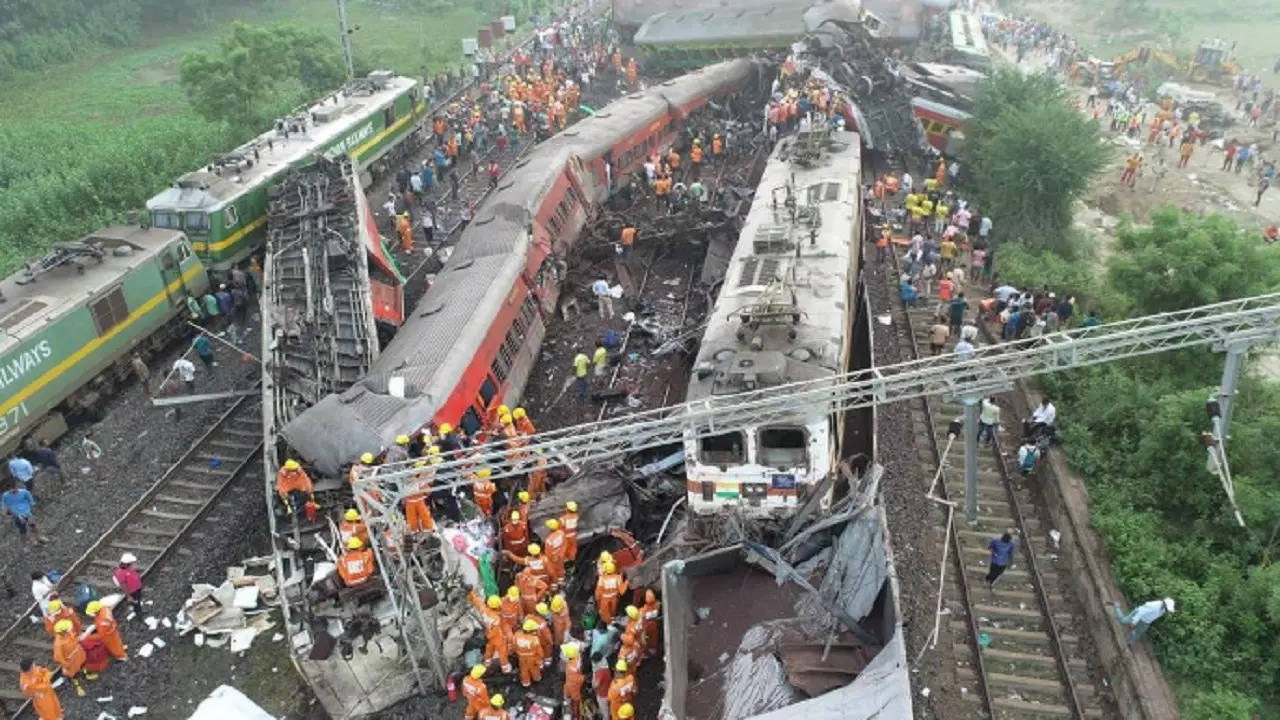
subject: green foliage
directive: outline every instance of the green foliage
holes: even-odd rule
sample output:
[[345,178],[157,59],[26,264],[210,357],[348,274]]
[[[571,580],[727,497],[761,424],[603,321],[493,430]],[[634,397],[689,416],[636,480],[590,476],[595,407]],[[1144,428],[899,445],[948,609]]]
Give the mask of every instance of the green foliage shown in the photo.
[[981,210],[999,219],[1001,236],[1017,240],[1036,250],[1048,250],[1069,258],[1073,249],[1069,234],[1072,202],[1083,194],[1107,160],[1107,151],[1101,143],[1097,125],[1067,106],[1065,91],[1054,79],[1044,75],[1026,76],[1015,70],[999,69],[978,89],[975,116],[967,124],[966,152],[973,176],[979,178],[975,199]]
[[1108,279],[1125,296],[1133,313],[1138,315],[1165,312],[1273,291],[1280,283],[1280,249],[1261,244],[1254,233],[1247,232],[1226,216],[1214,215],[1203,217],[1188,215],[1172,207],[1153,212],[1150,226],[1139,227],[1124,223],[1119,229],[1114,253],[1108,264]]
[[1249,696],[1226,687],[1218,686],[1212,690],[1195,692],[1186,702],[1183,716],[1185,720],[1252,720],[1258,705],[1257,700]]
[[345,74],[336,41],[288,27],[264,28],[236,22],[229,34],[220,39],[215,52],[196,51],[185,56],[181,63],[181,82],[192,104],[201,115],[212,122],[225,122],[235,130],[246,132],[265,126],[285,108],[340,86]]

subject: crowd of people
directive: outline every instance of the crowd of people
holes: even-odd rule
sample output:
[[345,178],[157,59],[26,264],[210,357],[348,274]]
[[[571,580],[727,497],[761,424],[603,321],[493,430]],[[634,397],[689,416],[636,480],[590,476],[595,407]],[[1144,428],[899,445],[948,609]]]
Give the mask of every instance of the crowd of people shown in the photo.
[[[350,470],[351,482],[388,464],[412,463],[415,470],[400,510],[404,523],[391,531],[414,535],[437,532],[443,527],[478,519],[494,528],[495,581],[507,580],[503,594],[472,591],[472,602],[485,636],[483,661],[473,667],[461,687],[466,700],[465,718],[503,718],[505,697],[490,693],[485,680],[501,673],[526,688],[543,681],[545,671],[557,662],[563,677],[562,691],[571,717],[584,719],[592,706],[613,720],[632,717],[636,690],[635,672],[646,659],[657,653],[659,605],[655,591],[629,587],[623,564],[635,559],[629,551],[617,557],[603,550],[594,558],[595,590],[575,619],[565,590],[580,563],[578,548],[578,502],[570,501],[542,524],[541,540],[531,524],[531,509],[552,487],[542,455],[529,456],[525,448],[537,430],[524,408],[498,405],[490,411],[486,425],[470,435],[446,422],[398,436],[393,445],[376,453],[367,451]],[[370,530],[360,507],[347,507],[338,526],[336,572],[345,589],[376,587],[379,565],[370,544]],[[468,447],[494,441],[505,442],[507,458],[513,465],[526,464],[530,471],[519,476],[494,480],[492,469],[478,461],[468,469],[468,482],[461,487],[434,486],[436,469],[446,458],[465,456]],[[310,476],[297,460],[285,461],[277,474],[277,493],[287,514],[317,520],[320,512]],[[596,699],[584,694],[589,687]]]

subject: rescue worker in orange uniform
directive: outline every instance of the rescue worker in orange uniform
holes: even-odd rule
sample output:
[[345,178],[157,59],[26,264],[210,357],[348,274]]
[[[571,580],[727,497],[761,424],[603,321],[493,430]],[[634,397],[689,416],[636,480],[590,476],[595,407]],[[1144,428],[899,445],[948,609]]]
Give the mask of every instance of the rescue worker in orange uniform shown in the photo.
[[559,520],[552,518],[547,520],[545,524],[549,531],[543,542],[546,552],[546,563],[552,589],[558,589],[562,584],[565,577],[566,545],[567,541],[564,532],[561,528]]
[[277,493],[286,506],[286,511],[290,514],[295,514],[301,511],[307,502],[314,498],[313,484],[309,476],[296,460],[288,458],[278,472],[277,477]]
[[120,635],[118,625],[113,616],[112,610],[104,606],[98,601],[94,600],[87,604],[85,611],[87,616],[92,619],[97,636],[109,652],[116,660],[124,662],[128,660],[127,649]]
[[703,160],[703,150],[699,139],[694,139],[692,147],[690,151],[690,157],[691,171],[693,179],[698,179],[700,175],[700,171]]
[[[430,495],[431,479],[434,473],[427,467],[427,461],[415,461],[415,467],[422,470],[412,478],[412,491],[406,495],[404,509],[408,528],[410,532],[434,531],[436,527],[428,503]],[[439,456],[433,456],[433,460],[439,462]]]
[[358,474],[365,468],[371,467],[376,464],[376,459],[373,453],[366,452],[361,455],[360,462],[352,465],[349,471],[349,482],[354,484]]
[[643,645],[645,640],[644,633],[644,624],[640,609],[633,605],[627,605],[624,610],[627,620],[624,626],[624,634],[630,633],[636,640],[637,644]]
[[535,499],[546,493],[548,489],[547,478],[547,464],[545,456],[542,450],[540,448],[535,449],[534,466],[529,472],[528,477],[529,478],[528,489],[531,498]]
[[572,622],[567,602],[562,594],[557,594],[551,598],[550,605],[553,640],[557,645],[563,643],[568,635]]
[[344,521],[339,527],[339,538],[344,546],[349,538],[356,537],[360,539],[363,543],[368,544],[369,536],[367,525],[362,520],[359,511],[354,508],[348,508],[344,514]]
[[570,720],[581,720],[583,716],[582,711],[582,688],[585,681],[585,676],[578,646],[572,643],[563,645],[561,652],[565,660],[565,678],[563,688],[564,700],[567,716]]
[[414,245],[412,224],[411,224],[408,213],[403,213],[397,216],[396,227],[397,233],[400,238],[402,249],[405,253],[412,254]]
[[25,658],[20,661],[21,673],[19,679],[19,684],[22,695],[30,699],[39,720],[64,720],[64,714],[56,692],[52,686],[52,671],[46,667],[35,665],[31,659]]
[[73,608],[63,604],[59,598],[48,601],[48,614],[44,618],[44,626],[49,635],[56,637],[56,624],[62,620],[68,620],[72,623],[75,634],[79,636],[83,628],[81,620]]
[[[57,622],[55,626],[56,635],[53,646],[53,660],[59,664],[63,677],[70,679],[78,696],[83,697],[86,693],[80,678],[86,659],[86,654],[80,643],[71,621],[65,619]],[[91,680],[96,678],[97,674],[85,672],[85,678]]]
[[526,520],[530,517],[530,508],[532,501],[532,495],[527,491],[522,490],[517,493],[517,509]]
[[496,485],[490,480],[491,472],[490,468],[480,468],[473,473],[472,486],[476,506],[484,517],[492,517],[493,507],[493,498],[497,491]]
[[339,559],[337,571],[344,584],[348,587],[358,587],[368,582],[375,569],[375,560],[372,550],[365,547],[363,542],[357,537],[348,538],[346,546],[347,550]]
[[651,657],[656,656],[658,651],[660,606],[653,589],[646,589],[644,605],[640,609],[644,624],[644,635],[647,655]]
[[634,706],[630,703],[625,703],[619,708],[617,716],[620,720],[632,720],[634,717]]
[[604,571],[598,578],[595,595],[597,610],[604,623],[612,622],[617,610],[619,599],[627,590],[627,582],[617,571],[616,566],[613,562],[609,562],[604,565]]
[[501,599],[499,614],[506,632],[509,647],[513,633],[519,628],[520,619],[523,614],[520,593],[518,587],[514,586],[509,586],[506,593]]
[[540,682],[542,678],[542,664],[543,660],[542,645],[536,633],[538,628],[537,623],[531,618],[525,620],[520,631],[516,632],[513,638],[515,650],[518,659],[520,682],[524,688],[529,688],[533,682]]
[[673,174],[678,174],[681,167],[681,155],[677,149],[673,146],[670,150],[667,156],[667,162],[671,169]]
[[724,147],[722,136],[718,133],[713,135],[712,144],[712,162],[718,165],[722,159]]
[[490,706],[490,695],[486,684],[483,679],[486,669],[484,665],[478,664],[471,668],[469,675],[462,681],[462,694],[465,700],[464,720],[474,720],[480,716],[481,711]]
[[536,607],[545,597],[549,589],[548,583],[539,576],[529,569],[521,570],[516,576],[515,581],[516,586],[519,590],[521,608],[524,614],[530,614],[534,612]]
[[635,669],[639,667],[643,655],[643,651],[640,640],[631,632],[624,632],[621,636],[621,641],[617,656],[619,661],[625,661],[630,668]]
[[549,621],[550,611],[546,604],[541,602],[536,605],[534,614],[527,615],[525,619],[533,619],[536,625],[536,633],[542,646],[544,665],[549,665],[552,657],[553,635]]
[[550,588],[550,576],[546,559],[542,554],[541,545],[532,542],[527,549],[527,555],[523,557],[516,556],[510,553],[506,553],[506,557],[513,562],[524,567]]
[[518,556],[524,556],[527,550],[529,535],[527,523],[519,511],[512,511],[503,525],[501,532],[501,541],[503,550]]
[[627,720],[622,711],[624,706],[629,706],[634,701],[637,689],[636,682],[629,665],[623,660],[618,660],[615,666],[615,673],[608,690],[608,700],[611,720]]
[[578,548],[577,538],[578,514],[578,506],[576,502],[571,500],[566,503],[566,509],[560,518],[560,523],[565,535],[565,558],[568,563],[575,562]]
[[486,640],[483,656],[486,662],[498,660],[503,673],[509,673],[513,670],[510,662],[508,642],[510,632],[505,626],[500,612],[501,608],[501,599],[496,595],[489,596],[482,606],[479,602],[478,594],[473,594],[473,601],[480,612]]
[[482,709],[478,716],[478,720],[510,720],[510,714],[504,709],[505,699],[501,694],[494,694],[489,701],[489,705]]
[[628,61],[626,68],[627,83],[633,88],[637,85],[638,70],[635,59],[631,57]]
[[526,410],[522,407],[517,407],[511,413],[518,431],[527,436],[536,435],[536,428],[530,419],[528,418]]

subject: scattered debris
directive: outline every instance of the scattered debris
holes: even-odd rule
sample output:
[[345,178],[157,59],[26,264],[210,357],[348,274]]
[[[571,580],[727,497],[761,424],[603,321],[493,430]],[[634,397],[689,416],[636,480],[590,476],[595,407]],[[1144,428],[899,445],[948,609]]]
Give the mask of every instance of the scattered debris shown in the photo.
[[[181,635],[197,629],[194,641],[197,646],[221,647],[230,642],[232,652],[241,652],[248,649],[257,635],[274,627],[274,623],[268,617],[269,606],[277,599],[278,589],[274,577],[267,573],[269,558],[250,558],[241,564],[227,568],[227,579],[217,586],[202,583],[192,585],[192,594],[180,612],[174,625]],[[262,574],[251,573],[249,568],[261,568]],[[153,618],[148,618],[148,625],[154,630]],[[166,628],[171,622],[165,618]]]

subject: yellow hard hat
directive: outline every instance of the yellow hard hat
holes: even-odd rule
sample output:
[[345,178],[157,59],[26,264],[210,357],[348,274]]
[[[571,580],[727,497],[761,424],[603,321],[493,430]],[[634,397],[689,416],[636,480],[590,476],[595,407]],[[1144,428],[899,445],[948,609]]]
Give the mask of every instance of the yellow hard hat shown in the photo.
[[496,595],[490,595],[486,601],[486,605],[490,608],[496,610],[500,608],[501,604],[501,599]]
[[439,447],[435,445],[431,445],[427,450],[427,454],[430,456],[437,456],[441,454],[441,451]]
[[600,553],[599,559],[604,562],[608,562],[612,561],[613,557],[609,551],[605,550]]
[[522,490],[518,492],[518,498],[522,503],[526,503],[530,502],[531,498],[530,492]]
[[406,445],[410,443],[410,439],[408,435],[404,434],[399,434],[395,439],[396,444],[401,445]]
[[499,420],[502,425],[513,425],[513,419],[510,414],[505,414],[500,416]]
[[507,591],[506,594],[509,599],[515,600],[519,598],[519,589],[515,586],[510,586]]
[[531,632],[536,630],[538,626],[536,622],[532,618],[528,618],[523,622],[522,629],[526,632]]
[[578,504],[574,501],[568,501],[566,504],[566,509],[570,512],[574,512],[574,513],[578,512]]
[[414,464],[414,468],[423,468],[427,466],[427,460],[417,460]]
[[541,553],[541,548],[539,544],[533,543],[528,546],[528,554],[534,556],[539,556]]
[[511,412],[510,408],[507,405],[503,404],[498,406],[497,411],[498,416],[509,415]]
[[696,145],[700,145],[700,139],[694,139],[693,144]]
[[430,457],[429,461],[430,465],[435,465],[442,464],[443,460],[438,454],[434,456]]
[[353,522],[360,519],[360,515],[358,511],[354,508],[350,508],[345,511],[344,516],[344,520]]
[[565,657],[572,660],[578,658],[579,652],[577,645],[572,643],[569,643],[562,646],[562,651]]
[[445,422],[447,423],[442,423],[439,427],[440,433],[443,435],[449,434],[453,429],[452,424]]
[[624,703],[619,709],[618,716],[624,720],[629,720],[634,717],[634,708],[632,704],[628,703]]
[[522,407],[516,407],[512,412],[513,418],[518,419],[523,419],[527,417],[526,410]]
[[535,612],[541,615],[549,613],[548,607],[546,603],[540,603],[535,604]]
[[627,617],[633,620],[637,619],[639,616],[639,610],[636,606],[632,605],[628,605],[625,609],[625,613]]
[[554,518],[546,520],[546,527],[553,531],[560,529],[560,524],[558,520]]
[[606,562],[604,565],[604,570],[605,574],[614,574],[616,571],[616,565],[612,562]]
[[494,695],[490,698],[490,704],[494,707],[500,708],[504,706],[505,702],[503,695],[499,693]]
[[520,514],[517,510],[510,513],[510,520],[513,522],[519,522],[521,518]]
[[96,600],[89,602],[85,609],[85,614],[92,616],[98,614],[103,608],[102,604],[99,601]]
[[490,478],[492,473],[491,469],[487,468],[480,468],[476,473],[477,477],[482,479],[486,479]]
[[479,679],[485,674],[486,670],[485,665],[477,664],[472,667],[470,671],[470,676],[475,679]]
[[361,549],[363,547],[363,543],[359,537],[353,536],[347,540],[346,545],[348,549],[355,550]]
[[361,455],[360,459],[363,464],[370,465],[374,463],[375,459],[374,453],[366,452]]
[[556,612],[563,610],[566,604],[563,595],[555,595],[551,600],[550,605],[552,610]]
[[54,628],[56,633],[63,633],[71,631],[73,628],[73,623],[68,619],[63,619],[54,624]]
[[626,672],[628,669],[628,663],[623,659],[619,659],[616,663],[615,670],[621,672]]
[[51,613],[55,613],[61,610],[63,606],[60,600],[56,599],[52,599],[48,604],[48,608]]
[[284,469],[292,471],[300,470],[300,465],[297,461],[292,459],[288,459],[284,464]]

